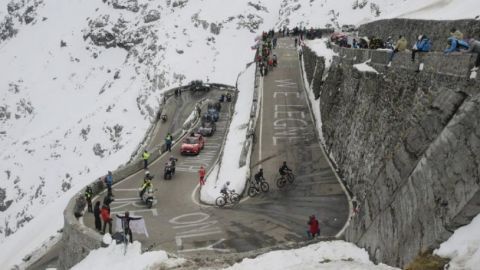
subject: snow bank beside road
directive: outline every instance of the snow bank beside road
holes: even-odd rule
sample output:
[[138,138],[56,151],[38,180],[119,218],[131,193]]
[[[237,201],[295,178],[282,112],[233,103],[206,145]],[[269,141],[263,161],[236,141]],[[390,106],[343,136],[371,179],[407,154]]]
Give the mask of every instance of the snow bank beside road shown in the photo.
[[71,269],[75,270],[106,269],[126,270],[139,269],[166,269],[175,268],[186,262],[186,259],[176,258],[168,258],[166,251],[156,251],[141,253],[141,244],[136,241],[126,247],[128,252],[124,253],[124,244],[116,244],[114,240],[107,248],[102,248],[91,251],[87,257]]
[[252,105],[253,100],[255,73],[255,65],[250,65],[245,72],[241,74],[238,80],[238,94],[235,109],[225,143],[223,155],[219,166],[215,166],[215,168],[209,175],[206,180],[206,184],[201,188],[200,197],[203,202],[211,204],[215,204],[215,200],[220,194],[220,190],[227,181],[230,181],[229,189],[234,189],[237,193],[241,194],[245,186],[246,176],[249,169],[248,162],[247,165],[240,168],[238,166],[242,147],[245,141],[250,117],[249,111]]
[[333,270],[341,269],[344,270],[394,270],[398,269],[382,264],[378,265],[374,265],[369,259],[368,253],[363,249],[361,249],[350,243],[342,241],[333,241],[329,242],[322,242],[304,247],[299,249],[291,250],[285,250],[273,251],[262,255],[254,259],[245,259],[241,262],[225,269],[232,270],[244,270],[255,269],[260,270],[264,269],[268,270],[272,269],[283,270],[297,269],[308,270],[312,269]]
[[476,270],[480,265],[480,215],[477,215],[470,224],[456,230],[452,236],[445,242],[441,244],[439,249],[435,250],[435,254],[442,257],[451,258],[449,270]]

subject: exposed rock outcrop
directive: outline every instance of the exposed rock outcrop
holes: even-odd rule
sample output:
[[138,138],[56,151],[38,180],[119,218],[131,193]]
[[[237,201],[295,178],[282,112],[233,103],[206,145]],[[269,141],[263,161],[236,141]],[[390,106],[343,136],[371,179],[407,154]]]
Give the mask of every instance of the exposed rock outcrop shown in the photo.
[[[422,71],[418,69],[418,63],[412,63],[407,53],[396,55],[391,67],[387,69],[388,56],[386,52],[348,49],[336,49],[340,56],[336,57],[325,79],[323,59],[317,57],[309,50],[305,50],[305,67],[308,81],[319,96],[326,149],[335,160],[343,178],[358,201],[360,210],[353,218],[346,234],[347,239],[367,249],[375,260],[402,267],[422,249],[436,246],[451,234],[451,230],[470,221],[472,217],[479,213],[480,182],[480,83],[476,80],[468,80],[475,55],[453,55],[448,58],[441,53],[430,53],[418,59],[426,65]],[[369,65],[378,72],[364,72],[352,66],[370,59]]]

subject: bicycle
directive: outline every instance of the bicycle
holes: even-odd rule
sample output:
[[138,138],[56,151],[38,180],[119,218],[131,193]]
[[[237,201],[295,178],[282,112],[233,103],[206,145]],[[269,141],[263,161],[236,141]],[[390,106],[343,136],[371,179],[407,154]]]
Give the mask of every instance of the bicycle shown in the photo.
[[250,197],[254,197],[261,192],[268,192],[269,190],[269,185],[265,180],[263,177],[258,182],[254,179],[250,179],[250,186],[248,190],[248,194]]
[[287,183],[292,184],[293,183],[295,179],[295,175],[291,172],[293,171],[287,171],[285,175],[281,175],[280,177],[276,179],[276,183],[277,187],[281,189],[281,188],[285,187],[285,186]]
[[236,193],[235,194],[235,190],[228,190],[228,195],[225,195],[223,194],[217,198],[215,202],[216,206],[220,207],[224,207],[227,203],[234,205],[238,204],[240,201],[240,195]]

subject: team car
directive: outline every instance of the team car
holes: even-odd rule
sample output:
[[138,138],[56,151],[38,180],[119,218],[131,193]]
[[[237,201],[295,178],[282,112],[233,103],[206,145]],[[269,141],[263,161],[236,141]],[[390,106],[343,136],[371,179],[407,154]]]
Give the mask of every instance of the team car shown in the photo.
[[215,122],[206,117],[205,116],[202,120],[201,126],[198,128],[197,133],[201,134],[203,136],[212,136],[216,130],[216,126]]
[[203,118],[207,119],[209,121],[215,122],[218,121],[219,117],[219,113],[221,106],[219,102],[218,102],[214,104],[212,103],[208,104],[207,111]]
[[184,139],[182,144],[181,147],[181,154],[184,155],[188,154],[192,154],[196,155],[200,153],[200,151],[204,148],[204,144],[205,142],[203,137],[201,134],[195,133],[196,134],[192,134]]

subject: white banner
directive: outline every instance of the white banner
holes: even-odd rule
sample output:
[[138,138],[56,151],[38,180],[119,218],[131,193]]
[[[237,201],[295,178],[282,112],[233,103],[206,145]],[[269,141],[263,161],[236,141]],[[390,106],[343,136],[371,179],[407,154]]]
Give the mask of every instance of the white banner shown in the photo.
[[[137,220],[130,220],[130,228],[132,232],[133,233],[146,235],[146,237],[149,237],[145,222],[145,221],[142,216],[141,219]],[[122,223],[120,218],[116,217],[115,227],[115,231],[124,233],[123,232]],[[129,216],[131,217],[135,217],[136,219],[136,216]]]

